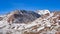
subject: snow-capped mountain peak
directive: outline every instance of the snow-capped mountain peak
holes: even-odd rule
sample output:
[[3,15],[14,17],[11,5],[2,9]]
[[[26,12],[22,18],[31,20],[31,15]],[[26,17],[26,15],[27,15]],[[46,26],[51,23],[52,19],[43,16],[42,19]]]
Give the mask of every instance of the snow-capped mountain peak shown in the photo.
[[37,10],[37,13],[41,15],[43,15],[51,12],[48,10]]
[[[52,12],[51,14],[49,10],[37,10],[39,11],[37,15],[35,12],[28,12],[24,10],[21,11],[13,12],[5,16],[1,16],[0,19],[0,33],[7,34],[5,33],[10,34],[60,34],[60,12]],[[39,16],[39,14],[40,14],[40,15]],[[40,16],[41,15],[43,16]],[[37,16],[38,16],[38,17],[37,18]],[[33,20],[32,21],[32,19],[33,19]],[[29,21],[30,21],[30,22],[29,23]]]

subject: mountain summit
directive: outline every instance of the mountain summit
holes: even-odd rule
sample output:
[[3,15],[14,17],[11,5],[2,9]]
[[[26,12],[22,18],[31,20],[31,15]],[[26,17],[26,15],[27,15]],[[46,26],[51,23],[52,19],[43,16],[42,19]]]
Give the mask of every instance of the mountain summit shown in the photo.
[[41,15],[43,15],[51,12],[48,10],[37,10],[36,12]]

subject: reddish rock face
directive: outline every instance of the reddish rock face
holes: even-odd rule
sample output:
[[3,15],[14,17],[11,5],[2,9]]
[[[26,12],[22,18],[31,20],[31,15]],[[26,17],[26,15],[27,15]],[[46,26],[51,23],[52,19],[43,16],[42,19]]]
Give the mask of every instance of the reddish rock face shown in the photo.
[[42,16],[41,17],[42,19],[46,18],[51,14],[48,13]]
[[14,18],[15,17],[11,15],[8,19],[7,22],[10,22],[8,23],[13,22]]
[[60,32],[56,32],[55,34],[60,34]]
[[19,12],[17,11],[13,12],[12,11],[11,15],[8,16],[7,22],[9,22],[9,23],[14,21],[14,14],[19,14]]
[[60,14],[58,17],[58,20],[60,20]]
[[60,12],[54,12],[54,15],[52,16],[60,15]]

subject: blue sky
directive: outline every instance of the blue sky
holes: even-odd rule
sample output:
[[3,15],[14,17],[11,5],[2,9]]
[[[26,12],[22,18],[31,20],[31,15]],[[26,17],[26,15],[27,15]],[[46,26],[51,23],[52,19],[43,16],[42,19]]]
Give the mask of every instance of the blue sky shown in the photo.
[[42,9],[55,10],[60,10],[60,0],[0,0],[0,14],[2,14],[7,13],[16,9],[20,9],[31,10],[37,10]]

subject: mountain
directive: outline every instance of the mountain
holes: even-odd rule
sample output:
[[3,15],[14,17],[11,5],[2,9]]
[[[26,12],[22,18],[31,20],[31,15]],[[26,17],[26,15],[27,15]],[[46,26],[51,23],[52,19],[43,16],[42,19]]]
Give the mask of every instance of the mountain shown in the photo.
[[[46,12],[46,9],[44,12],[44,9],[42,13],[40,11],[38,12],[29,11],[23,10],[16,10],[4,16],[0,16],[0,17],[4,18],[0,21],[0,33],[3,34],[60,34],[60,12],[55,11],[57,12],[49,12],[51,11]],[[41,14],[39,14],[37,13],[41,13]],[[43,13],[44,13],[44,14],[43,15]]]
[[51,12],[48,10],[38,10],[35,12],[41,15],[42,15],[46,14]]
[[15,10],[15,11],[9,14],[8,15],[8,22],[12,21],[14,23],[26,23],[31,22],[40,17],[40,15],[32,11],[20,10]]

